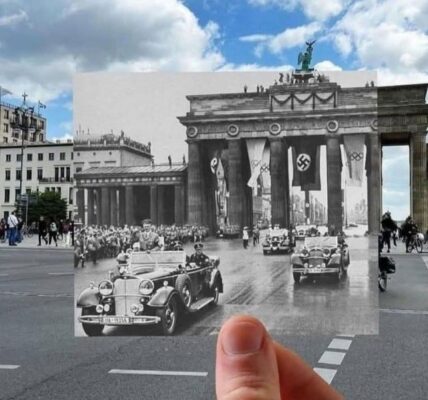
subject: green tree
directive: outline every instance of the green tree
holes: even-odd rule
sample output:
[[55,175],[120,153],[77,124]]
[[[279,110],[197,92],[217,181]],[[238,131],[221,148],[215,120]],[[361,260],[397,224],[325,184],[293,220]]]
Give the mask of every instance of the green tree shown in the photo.
[[[28,208],[28,223],[31,224],[31,222],[39,220],[40,216],[44,216],[46,220],[52,218],[56,220],[62,219],[66,219],[67,209],[67,204],[65,199],[62,199],[59,193],[49,191],[51,192],[37,193],[31,193],[35,196],[36,200],[34,203],[30,202]],[[25,214],[25,208],[22,213]]]

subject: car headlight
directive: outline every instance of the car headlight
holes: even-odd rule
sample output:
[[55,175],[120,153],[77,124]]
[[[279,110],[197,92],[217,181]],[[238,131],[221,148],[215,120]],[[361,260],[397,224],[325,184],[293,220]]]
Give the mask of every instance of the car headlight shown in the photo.
[[153,292],[154,288],[154,283],[150,280],[142,280],[139,286],[139,290],[140,294],[145,295],[149,295]]
[[99,293],[103,296],[107,296],[112,294],[113,292],[113,283],[107,280],[105,281],[100,282],[99,287],[98,285]]
[[125,266],[121,266],[120,265],[119,270],[120,275],[122,275],[126,273],[127,269]]
[[301,256],[306,257],[310,256],[309,255],[309,251],[306,249],[302,249],[301,252]]
[[330,250],[325,248],[323,251],[324,256],[326,257],[330,256]]

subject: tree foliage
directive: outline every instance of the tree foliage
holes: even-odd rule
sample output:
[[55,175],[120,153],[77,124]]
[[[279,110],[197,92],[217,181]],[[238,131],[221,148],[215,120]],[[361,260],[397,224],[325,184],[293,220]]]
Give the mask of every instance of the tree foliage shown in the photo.
[[[62,219],[66,219],[67,209],[67,204],[65,199],[62,199],[60,194],[56,192],[48,191],[50,192],[37,193],[33,193],[29,196],[33,196],[37,200],[34,202],[29,201],[28,210],[28,224],[34,221],[38,221],[41,215],[47,220],[52,219],[58,220]],[[25,217],[25,206],[23,206],[22,213]]]

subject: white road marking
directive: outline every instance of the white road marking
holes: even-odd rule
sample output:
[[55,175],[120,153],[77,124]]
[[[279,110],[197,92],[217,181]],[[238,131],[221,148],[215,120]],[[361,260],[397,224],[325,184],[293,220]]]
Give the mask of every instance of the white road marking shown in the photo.
[[350,338],[354,338],[356,336],[353,334],[339,334],[341,335],[336,335],[336,337]]
[[352,340],[341,339],[339,338],[334,338],[331,342],[328,347],[329,349],[348,350],[352,342]]
[[147,375],[170,376],[185,376],[206,377],[208,374],[208,372],[203,372],[181,371],[171,371],[149,370],[135,370],[117,369],[113,369],[108,372],[110,374],[124,374]]
[[428,311],[424,310],[408,310],[402,309],[404,310],[398,309],[379,309],[379,311],[384,313],[399,314],[403,314],[422,315],[428,315]]
[[322,355],[318,362],[318,363],[325,364],[337,365],[341,365],[342,362],[346,354],[346,353],[342,352],[332,351],[325,351]]
[[16,369],[20,367],[19,365],[4,365],[0,364],[0,369],[5,369],[9,370]]
[[0,295],[8,295],[19,296],[38,297],[42,297],[61,298],[67,298],[74,297],[73,295],[65,294],[41,294],[26,292],[14,292],[4,291],[0,291]]
[[8,273],[0,273],[0,277],[10,276],[9,275]]
[[428,257],[426,256],[422,256],[422,258],[428,270]]
[[314,367],[314,371],[329,384],[331,384],[332,381],[337,371],[338,370],[324,368],[320,368],[316,367],[315,369]]
[[50,272],[52,273],[48,273],[48,275],[57,276],[71,276],[75,274],[73,273],[67,273],[61,272],[55,273],[57,272]]

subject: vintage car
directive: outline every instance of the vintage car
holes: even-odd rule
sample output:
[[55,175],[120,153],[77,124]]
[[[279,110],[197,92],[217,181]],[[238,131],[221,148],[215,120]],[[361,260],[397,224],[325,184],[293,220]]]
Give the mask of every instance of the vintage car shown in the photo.
[[343,239],[335,236],[329,236],[325,237],[306,237],[302,248],[291,256],[291,260],[294,282],[299,283],[302,276],[330,275],[334,276],[337,281],[340,281],[347,272],[348,267],[350,263],[350,259],[348,246],[344,243]]
[[302,226],[297,226],[295,230],[296,239],[301,240],[302,240],[306,237],[312,237],[321,236],[321,232],[320,231],[316,225],[300,225]]
[[286,229],[271,229],[268,234],[267,233],[263,242],[262,241],[263,254],[265,255],[274,253],[285,252],[290,252],[293,248],[295,244],[294,237],[289,235],[289,231]]
[[127,254],[122,253],[118,259],[117,272],[110,272],[109,279],[103,280],[97,286],[93,283],[81,293],[77,300],[77,307],[81,308],[81,315],[78,319],[82,324],[84,332],[89,336],[97,336],[102,334],[104,326],[143,325],[156,325],[161,334],[172,335],[175,331],[180,318],[185,313],[196,312],[209,305],[217,305],[219,294],[223,292],[222,276],[218,268],[220,261],[218,257],[209,257],[209,261],[199,266],[193,263],[189,263],[184,251],[164,251],[154,252],[132,251]]
[[220,225],[216,233],[216,237],[219,238],[231,239],[238,238],[241,234],[242,233],[240,227],[237,225]]

